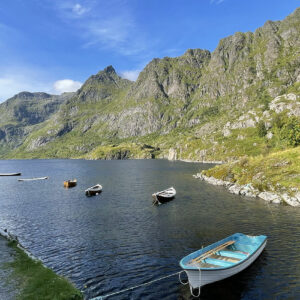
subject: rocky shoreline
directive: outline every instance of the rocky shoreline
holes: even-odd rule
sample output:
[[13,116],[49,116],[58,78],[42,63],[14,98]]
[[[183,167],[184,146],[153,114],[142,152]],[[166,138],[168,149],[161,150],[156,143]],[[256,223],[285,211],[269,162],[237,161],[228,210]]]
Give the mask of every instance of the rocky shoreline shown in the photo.
[[280,193],[276,192],[262,191],[262,192],[257,189],[250,183],[243,185],[236,184],[229,181],[224,181],[220,179],[213,177],[209,177],[201,173],[197,173],[196,175],[193,175],[193,177],[207,182],[213,185],[222,186],[228,189],[229,192],[234,194],[246,196],[251,197],[257,197],[266,201],[273,204],[286,204],[295,207],[300,207],[300,192],[298,191],[292,196],[287,193]]
[[178,161],[186,162],[191,163],[196,163],[211,164],[222,164],[225,162],[221,161],[207,161],[203,160],[201,161],[197,160],[183,159],[178,159]]

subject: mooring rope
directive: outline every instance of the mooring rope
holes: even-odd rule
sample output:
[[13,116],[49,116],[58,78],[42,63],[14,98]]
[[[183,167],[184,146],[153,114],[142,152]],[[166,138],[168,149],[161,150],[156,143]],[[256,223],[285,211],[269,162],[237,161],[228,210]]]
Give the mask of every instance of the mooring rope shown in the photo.
[[198,298],[200,296],[201,292],[201,271],[200,266],[196,266],[198,270],[199,274],[199,282],[198,293],[196,296],[193,292],[193,287],[192,287],[190,283],[190,291],[192,296],[196,298]]
[[134,286],[128,288],[112,293],[101,296],[99,296],[89,299],[92,300],[102,300],[109,297],[126,292],[131,290],[136,289],[143,286],[149,285],[155,282],[171,277],[177,275],[183,271],[179,271],[181,272],[178,272],[155,279],[151,281]]

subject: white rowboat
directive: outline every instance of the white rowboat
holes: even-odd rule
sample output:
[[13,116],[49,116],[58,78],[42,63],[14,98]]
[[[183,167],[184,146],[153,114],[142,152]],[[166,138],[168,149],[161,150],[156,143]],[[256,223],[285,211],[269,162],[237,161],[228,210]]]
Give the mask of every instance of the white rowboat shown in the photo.
[[102,186],[99,184],[96,185],[85,190],[85,193],[87,196],[91,196],[96,195],[102,192]]
[[163,203],[169,201],[175,197],[176,193],[176,191],[174,187],[172,187],[165,190],[152,194],[152,196],[154,199],[155,203],[159,203],[157,204]]
[[22,174],[20,173],[0,173],[0,176],[19,176]]
[[30,181],[45,180],[49,178],[50,177],[41,177],[39,178],[31,178],[25,179],[27,178],[19,179],[17,180],[19,181]]
[[235,233],[235,234],[188,255],[180,261],[180,265],[184,272],[187,274],[191,292],[193,295],[193,289],[198,288],[200,293],[201,286],[225,279],[238,273],[245,269],[255,261],[261,253],[265,247],[267,242],[267,238],[265,235],[255,236],[250,236],[239,233]]

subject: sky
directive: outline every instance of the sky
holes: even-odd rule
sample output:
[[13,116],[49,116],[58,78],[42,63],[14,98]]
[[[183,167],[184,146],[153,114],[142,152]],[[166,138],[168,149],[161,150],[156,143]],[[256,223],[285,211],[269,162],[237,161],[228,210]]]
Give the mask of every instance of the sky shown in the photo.
[[53,94],[77,90],[87,78],[111,64],[120,76],[135,81],[139,73],[153,58],[173,57],[182,55],[187,49],[196,48],[214,50],[220,39],[233,34],[238,31],[244,32],[253,31],[264,24],[268,20],[282,20],[300,5],[300,0],[0,0],[0,102],[22,91],[36,92],[41,91]]

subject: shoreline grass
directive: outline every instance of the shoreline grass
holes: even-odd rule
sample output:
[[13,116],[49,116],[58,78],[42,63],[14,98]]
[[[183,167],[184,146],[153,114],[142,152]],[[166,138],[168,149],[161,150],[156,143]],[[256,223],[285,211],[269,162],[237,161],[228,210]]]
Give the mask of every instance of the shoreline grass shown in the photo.
[[19,248],[16,241],[10,241],[6,244],[10,247],[13,248],[15,253],[13,262],[7,262],[7,266],[12,269],[12,272],[10,280],[15,280],[19,283],[21,291],[17,297],[17,299],[28,300],[65,300],[69,299],[78,300],[84,299],[82,293],[77,289],[73,285],[68,279],[58,275],[53,271],[45,266],[39,261],[37,261],[29,257],[23,250]]
[[235,162],[231,162],[203,171],[204,175],[215,178],[234,182],[240,184],[240,185],[252,183],[254,187],[258,188],[261,191],[269,191],[288,192],[293,194],[293,191],[300,190],[300,146],[294,148],[290,148],[285,150],[276,152],[263,156],[263,155],[252,157],[244,157]]

